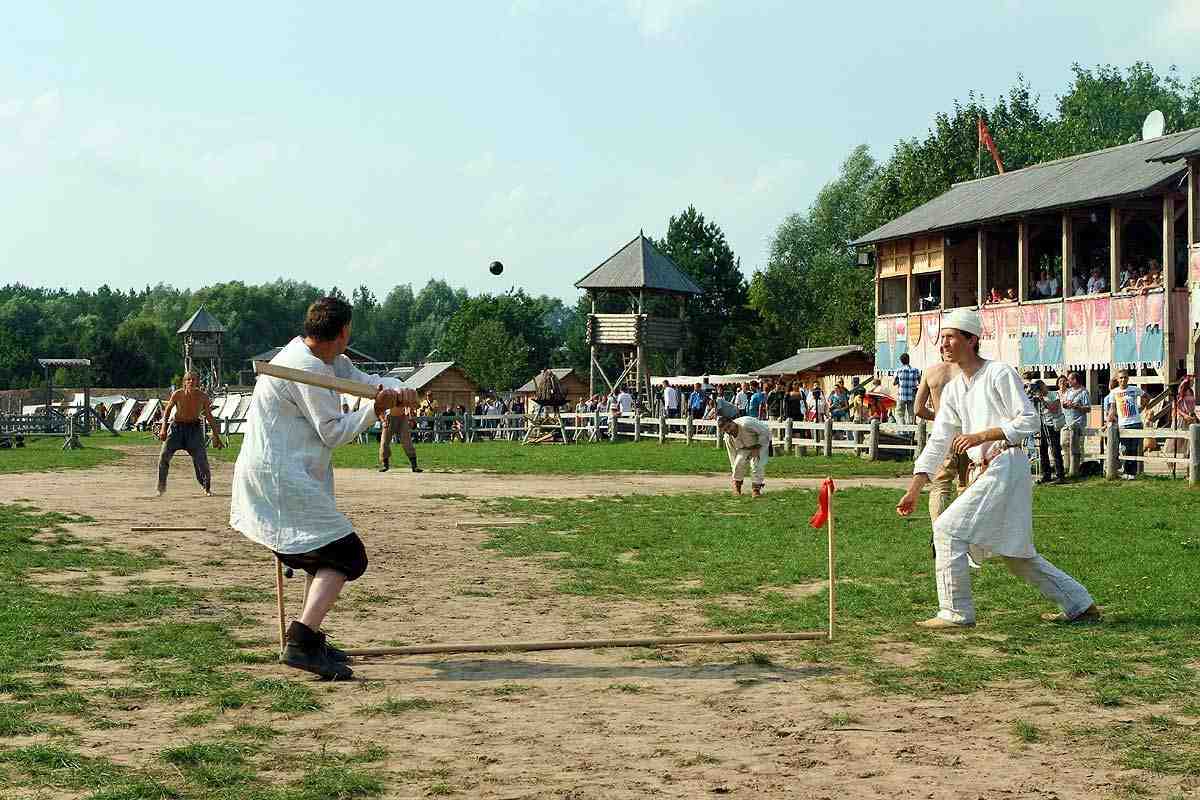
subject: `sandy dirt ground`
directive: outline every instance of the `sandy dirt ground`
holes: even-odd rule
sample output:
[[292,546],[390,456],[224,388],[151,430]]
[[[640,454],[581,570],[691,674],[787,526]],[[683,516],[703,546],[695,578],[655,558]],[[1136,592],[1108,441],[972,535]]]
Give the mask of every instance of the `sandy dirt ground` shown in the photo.
[[[84,731],[82,747],[129,765],[149,763],[163,747],[214,737],[240,723],[272,724],[300,750],[381,744],[391,754],[381,766],[392,774],[386,798],[423,797],[433,784],[445,783],[460,796],[487,798],[687,798],[726,795],[754,798],[1083,798],[1125,796],[1120,787],[1133,778],[1156,794],[1195,791],[1188,784],[1114,766],[1111,753],[1070,749],[1061,739],[1019,746],[1011,730],[1016,719],[1052,728],[1073,722],[1098,724],[1154,711],[1098,708],[1081,697],[1058,697],[1036,686],[1011,685],[965,696],[919,701],[876,693],[837,667],[806,662],[808,643],[692,647],[654,653],[621,649],[364,660],[355,665],[358,680],[342,684],[315,683],[325,710],[292,717],[251,709],[227,711],[203,729],[180,728],[175,719],[190,706],[144,701],[104,712],[133,726],[126,730]],[[440,641],[523,640],[676,634],[704,629],[695,603],[600,600],[555,593],[556,573],[541,559],[513,559],[479,547],[487,532],[455,524],[480,519],[467,501],[421,495],[564,496],[727,489],[724,477],[661,476],[553,478],[365,471],[338,472],[339,502],[364,536],[373,565],[329,618],[326,630],[345,647]],[[154,451],[134,447],[122,462],[84,472],[0,476],[0,500],[93,515],[98,524],[72,527],[72,533],[90,541],[161,548],[178,566],[128,578],[104,576],[103,588],[118,590],[131,580],[259,589],[265,601],[242,607],[261,619],[260,647],[269,648],[278,631],[273,608],[274,566],[267,553],[227,528],[230,465],[216,464],[212,499],[198,491],[184,453],[177,455],[166,497],[153,498]],[[136,684],[123,663],[81,656],[71,663],[109,675],[90,684]],[[436,707],[395,715],[367,713],[390,697],[436,700]],[[207,532],[132,534],[130,525],[207,525]],[[257,675],[305,680],[308,676],[270,664],[246,668]],[[288,581],[289,611],[299,611],[300,577]],[[904,646],[879,643],[888,658],[911,658]],[[220,601],[207,601],[190,615],[221,614]],[[770,656],[766,666],[746,658],[752,650]],[[775,480],[770,489],[817,482]],[[45,583],[66,581],[71,575],[43,575]],[[881,478],[874,485],[900,486],[905,482]]]

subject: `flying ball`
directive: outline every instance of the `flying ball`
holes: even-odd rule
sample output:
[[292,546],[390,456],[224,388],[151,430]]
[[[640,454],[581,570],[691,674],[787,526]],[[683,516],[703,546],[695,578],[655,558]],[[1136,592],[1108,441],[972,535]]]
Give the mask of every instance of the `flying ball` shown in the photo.
[[492,274],[497,276],[501,274],[504,268],[503,264],[499,261],[492,261],[489,267],[489,270]]

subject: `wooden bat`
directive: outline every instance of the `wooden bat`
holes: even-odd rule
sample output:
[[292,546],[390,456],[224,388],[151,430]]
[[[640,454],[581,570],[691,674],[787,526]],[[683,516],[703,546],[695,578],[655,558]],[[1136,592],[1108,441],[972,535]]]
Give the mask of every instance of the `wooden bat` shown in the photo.
[[[374,399],[378,393],[378,386],[370,383],[335,377],[309,371],[281,366],[262,361],[254,361],[253,366],[256,374],[274,377],[316,387],[329,389],[348,395],[369,399]],[[414,407],[417,403],[417,392],[412,389],[396,389],[398,400],[396,405]]]
[[330,376],[318,373],[271,364],[263,361],[253,361],[253,367],[256,374],[269,376],[317,387],[335,390],[340,393],[363,398],[373,399],[378,393],[378,386],[369,383]]

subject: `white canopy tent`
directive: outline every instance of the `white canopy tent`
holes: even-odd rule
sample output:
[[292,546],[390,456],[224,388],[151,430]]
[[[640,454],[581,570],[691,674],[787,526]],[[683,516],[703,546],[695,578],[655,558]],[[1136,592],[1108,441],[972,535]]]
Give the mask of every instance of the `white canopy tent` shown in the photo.
[[705,383],[706,377],[709,384],[716,386],[744,383],[748,383],[756,378],[748,374],[724,374],[720,375],[697,376],[693,375],[665,376],[651,376],[651,386],[662,386],[664,380],[670,381],[671,385],[676,386],[686,385],[693,386],[697,383]]

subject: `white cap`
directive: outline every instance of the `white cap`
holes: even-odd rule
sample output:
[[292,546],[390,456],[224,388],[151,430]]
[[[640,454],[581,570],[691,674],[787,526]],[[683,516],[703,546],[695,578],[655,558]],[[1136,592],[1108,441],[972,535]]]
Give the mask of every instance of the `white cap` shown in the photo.
[[971,309],[955,309],[941,318],[941,329],[950,328],[979,337],[982,332],[982,320],[978,311]]

